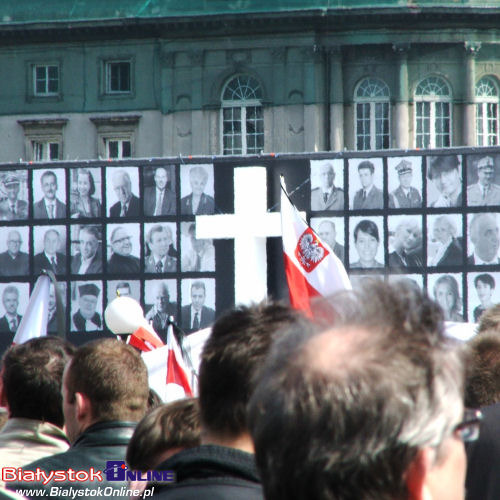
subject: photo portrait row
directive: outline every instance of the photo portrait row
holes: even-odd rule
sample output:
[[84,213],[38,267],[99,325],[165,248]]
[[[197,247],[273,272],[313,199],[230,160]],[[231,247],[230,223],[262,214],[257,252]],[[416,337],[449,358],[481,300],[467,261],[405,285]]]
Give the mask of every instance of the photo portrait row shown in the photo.
[[[67,274],[90,275],[105,273],[109,275],[118,274],[123,275],[143,273],[215,272],[215,248],[212,240],[196,238],[195,222],[182,222],[178,224],[172,222],[126,223],[53,225],[37,226],[0,226],[0,277],[38,276],[42,269],[50,269],[59,277]],[[29,241],[34,241],[31,249]]]
[[[340,159],[310,160],[311,203],[310,207],[311,211],[329,211],[391,209],[446,208],[461,207],[500,206],[500,154],[473,154],[467,155],[443,154],[432,156],[410,156],[386,158],[387,177],[384,176],[384,158],[365,159],[361,158]],[[347,165],[347,186],[344,173]]]
[[180,165],[180,191],[177,187],[176,166],[172,164],[160,166],[124,166],[65,168],[45,168],[10,170],[3,171],[0,175],[0,221],[23,220],[31,218],[36,220],[75,218],[111,218],[213,214],[215,210],[214,195],[214,179],[213,164]]

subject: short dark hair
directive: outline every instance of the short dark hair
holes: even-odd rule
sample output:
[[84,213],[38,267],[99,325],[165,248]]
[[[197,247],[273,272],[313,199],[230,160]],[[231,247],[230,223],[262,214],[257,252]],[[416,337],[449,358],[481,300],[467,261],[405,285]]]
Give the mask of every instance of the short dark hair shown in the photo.
[[149,391],[147,370],[143,360],[136,350],[130,346],[115,339],[108,338],[90,342],[77,349],[68,367],[66,375],[66,385],[69,401],[74,401],[75,392],[84,393],[91,401],[93,418],[98,421],[122,420],[127,421],[139,421],[146,412]]
[[191,290],[194,289],[203,289],[203,290],[206,294],[206,287],[204,282],[199,280],[192,282],[191,286]]
[[372,162],[371,161],[365,160],[366,161],[362,161],[358,166],[358,172],[362,169],[369,169],[372,174],[374,173],[374,166]]
[[487,273],[477,275],[474,279],[474,286],[477,288],[479,282],[483,282],[482,283],[490,286],[490,288],[494,289],[495,287],[495,281],[492,275],[491,275]]
[[429,165],[427,173],[428,178],[432,180],[435,177],[439,175],[443,172],[447,172],[458,169],[460,163],[457,155],[440,155],[436,156],[429,156]]
[[356,226],[354,230],[354,240],[356,243],[359,231],[361,231],[370,235],[376,239],[379,243],[380,240],[378,228],[375,222],[365,219],[359,222]]
[[431,446],[438,449],[437,457],[443,457],[441,444],[463,417],[462,384],[463,370],[462,359],[444,334],[443,314],[438,305],[423,292],[402,282],[392,285],[371,279],[365,288],[333,297],[337,312],[336,323],[320,331],[312,325],[292,327],[275,345],[267,360],[249,404],[249,428],[255,445],[256,457],[266,498],[279,499],[333,498],[338,499],[407,499],[405,474],[420,449]]
[[43,183],[44,178],[51,176],[56,180],[56,184],[57,182],[57,178],[56,173],[50,170],[47,170],[43,172],[40,178],[40,182]]
[[7,350],[2,359],[2,379],[4,391],[9,408],[10,417],[17,418],[25,418],[42,421],[49,422],[60,427],[64,425],[61,390],[63,373],[65,366],[75,351],[75,347],[59,337],[47,336],[32,339],[22,344],[14,345]]
[[213,325],[211,334],[202,350],[199,378],[199,394],[202,424],[204,428],[220,436],[236,437],[247,430],[246,415],[246,406],[254,387],[253,378],[263,362],[279,329],[296,321],[299,314],[283,304],[275,302],[263,303],[250,306],[239,306],[220,317]]
[[189,448],[199,445],[201,441],[200,419],[198,401],[193,398],[189,398],[158,406],[147,414],[138,424],[130,440],[127,450],[126,461],[132,469],[142,471],[152,470],[159,465],[161,454],[171,449],[180,448]]

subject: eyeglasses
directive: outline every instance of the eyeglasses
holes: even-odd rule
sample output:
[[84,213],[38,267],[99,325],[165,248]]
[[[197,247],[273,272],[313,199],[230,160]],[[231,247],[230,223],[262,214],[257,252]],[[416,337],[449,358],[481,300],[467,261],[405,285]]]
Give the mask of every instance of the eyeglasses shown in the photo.
[[464,414],[463,420],[454,427],[454,432],[462,441],[467,442],[474,441],[479,437],[480,429],[480,424],[483,417],[481,411],[477,409],[465,409]]

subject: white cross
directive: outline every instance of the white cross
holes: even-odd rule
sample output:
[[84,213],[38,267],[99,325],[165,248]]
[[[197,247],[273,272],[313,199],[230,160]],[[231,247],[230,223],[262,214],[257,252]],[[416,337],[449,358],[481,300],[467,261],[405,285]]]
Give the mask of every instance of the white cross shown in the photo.
[[235,265],[235,304],[248,304],[252,302],[259,302],[267,297],[267,268],[266,237],[281,236],[281,218],[279,212],[267,213],[267,183],[265,167],[239,167],[234,169],[234,214],[208,215],[201,215],[196,217],[196,238],[227,239],[234,239]]

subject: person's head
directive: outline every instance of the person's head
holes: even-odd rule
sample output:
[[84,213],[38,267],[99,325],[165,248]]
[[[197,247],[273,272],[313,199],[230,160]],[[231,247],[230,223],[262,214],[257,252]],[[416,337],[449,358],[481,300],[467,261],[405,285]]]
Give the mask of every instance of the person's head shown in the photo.
[[444,243],[448,242],[452,238],[456,237],[457,233],[457,228],[455,224],[452,219],[445,215],[443,215],[436,218],[433,227],[433,238],[439,242]]
[[166,256],[168,252],[169,248],[173,241],[172,232],[169,226],[165,226],[160,224],[156,224],[149,231],[147,238],[147,243],[150,250],[153,255],[158,258],[162,258]]
[[278,303],[261,303],[253,306],[240,306],[226,313],[217,320],[212,327],[212,331],[204,346],[201,357],[199,377],[199,393],[202,427],[204,431],[216,436],[234,438],[247,432],[246,407],[254,388],[254,377],[263,364],[273,341],[281,328],[299,320],[300,315],[285,305]]
[[124,256],[130,256],[132,249],[132,238],[124,227],[118,226],[112,231],[111,236],[111,244],[112,252],[119,255]]
[[79,295],[79,309],[81,314],[85,319],[89,320],[93,317],[96,312],[98,298],[100,294],[100,290],[98,286],[94,284],[90,283],[88,284],[81,285],[78,287]]
[[482,334],[484,332],[492,330],[500,332],[500,302],[499,304],[495,304],[490,307],[481,315],[477,331],[478,334]]
[[41,176],[41,187],[45,198],[51,201],[55,199],[58,187],[57,178],[54,172],[49,170],[44,172]]
[[167,171],[164,167],[160,167],[155,170],[154,179],[154,181],[156,185],[157,188],[161,190],[165,189],[166,186],[168,181],[168,176]]
[[445,318],[449,319],[451,313],[460,311],[460,296],[458,282],[452,275],[443,275],[438,278],[435,283],[433,289],[434,298],[442,308],[445,314]]
[[470,225],[470,239],[474,246],[475,254],[483,261],[488,262],[493,261],[498,254],[498,252],[500,245],[500,241],[498,224],[496,218],[493,214],[481,213],[483,214],[476,214],[472,217]]
[[17,310],[19,303],[19,292],[18,288],[12,285],[9,285],[4,288],[2,295],[2,302],[5,309],[6,313],[13,315],[17,314]]
[[87,428],[94,423],[112,421],[122,421],[137,422],[145,415],[149,391],[147,369],[139,353],[132,347],[116,339],[107,338],[90,342],[79,347],[65,370],[63,380],[63,409],[67,434],[72,443]]
[[256,458],[266,497],[278,500],[290,498],[301,499],[318,498],[367,500],[422,499],[463,500],[465,473],[464,448],[456,428],[463,416],[463,362],[444,334],[443,316],[438,306],[416,287],[372,281],[370,285],[333,299],[339,309],[336,321],[317,331],[313,326],[294,325],[278,340],[259,375],[256,388],[249,403],[249,428],[255,444]]
[[357,224],[354,230],[354,242],[361,262],[372,262],[375,258],[380,240],[378,228],[374,222],[370,220],[364,219]]
[[407,189],[411,187],[412,177],[412,167],[411,162],[403,159],[395,166],[396,171],[397,171],[400,184],[403,188]]
[[138,424],[128,444],[126,460],[131,469],[145,472],[154,469],[165,460],[183,449],[199,446],[201,438],[199,407],[197,399],[190,398],[160,405],[148,413]]
[[480,159],[477,163],[477,168],[478,182],[483,186],[489,186],[493,180],[494,174],[495,164],[493,158],[489,156],[485,156]]
[[113,173],[112,182],[113,188],[119,201],[123,204],[128,203],[132,195],[131,179],[128,173],[124,170],[118,170]]
[[484,273],[477,275],[474,279],[474,284],[479,299],[482,304],[490,304],[493,291],[495,288],[495,280],[491,274]]
[[129,283],[127,282],[118,282],[116,285],[115,289],[116,293],[116,296],[120,296],[122,297],[127,296],[131,296],[131,288]]
[[422,231],[421,226],[418,220],[406,218],[399,222],[395,230],[394,247],[398,250],[402,250],[406,252],[411,252],[419,248],[422,242]]
[[18,197],[20,189],[20,180],[16,175],[12,174],[8,174],[5,178],[3,182],[6,191],[7,197],[11,202],[15,202]]
[[321,165],[319,174],[320,178],[321,186],[324,191],[330,190],[333,187],[335,178],[335,172],[333,167],[331,163],[328,162]]
[[85,259],[89,259],[94,257],[97,251],[99,244],[101,238],[99,229],[95,226],[84,226],[80,228],[79,237],[79,241],[80,253]]
[[329,220],[323,220],[318,227],[318,234],[321,240],[329,245],[332,250],[335,245],[336,241],[336,230],[334,222]]
[[465,388],[465,406],[472,408],[479,408],[495,404],[500,402],[500,331],[489,330],[473,337],[468,343],[469,353],[467,361]]
[[428,177],[434,184],[439,192],[445,196],[451,196],[457,192],[461,185],[461,179],[459,169],[460,162],[456,155],[440,155],[431,158],[430,165],[428,171]]
[[95,183],[92,174],[89,170],[84,168],[80,168],[77,172],[77,188],[79,195],[83,197],[92,196],[95,192]]
[[60,235],[58,231],[54,229],[50,229],[45,232],[44,237],[44,251],[49,255],[55,255],[59,249],[60,243]]
[[168,286],[166,282],[162,281],[157,283],[155,287],[154,294],[154,299],[156,310],[164,313],[168,313],[168,308],[170,301],[170,296]]
[[358,172],[361,184],[364,189],[367,189],[372,186],[373,182],[374,170],[374,166],[372,162],[366,160],[361,162],[358,166]]
[[201,196],[205,189],[208,179],[208,174],[205,169],[201,166],[195,166],[190,169],[189,175],[189,179],[193,195],[197,196]]
[[205,283],[202,281],[194,281],[191,285],[191,298],[192,306],[195,310],[199,311],[204,305],[206,297],[206,292]]
[[2,359],[2,372],[3,398],[7,404],[10,418],[23,418],[48,422],[62,428],[64,424],[61,390],[63,373],[64,368],[75,350],[73,346],[59,337],[46,336],[32,339],[22,344],[14,345],[7,350]]
[[12,256],[16,256],[20,251],[22,243],[22,238],[20,233],[16,230],[10,230],[7,235],[7,250]]

